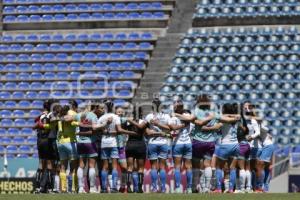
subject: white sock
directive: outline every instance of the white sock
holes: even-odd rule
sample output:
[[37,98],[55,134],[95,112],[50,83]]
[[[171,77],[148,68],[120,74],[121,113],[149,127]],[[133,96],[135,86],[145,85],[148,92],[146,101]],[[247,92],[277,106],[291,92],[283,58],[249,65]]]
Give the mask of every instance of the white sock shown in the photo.
[[205,177],[204,170],[201,169],[200,172],[200,182],[201,190],[203,191],[205,188]]
[[251,184],[252,179],[251,175],[251,171],[247,170],[245,171],[246,177],[246,189],[249,190],[252,188],[252,182]]
[[206,167],[204,171],[205,181],[205,189],[210,190],[211,185],[212,173],[212,168],[210,167]]
[[84,186],[83,177],[83,170],[80,166],[77,170],[78,183],[78,187],[81,188],[85,187]]
[[94,188],[95,187],[96,177],[96,173],[95,168],[89,168],[89,176],[90,188]]
[[229,189],[229,179],[225,179],[224,182],[224,186],[226,191],[230,190]]
[[239,176],[240,186],[240,190],[244,190],[245,189],[246,177],[246,172],[244,169],[239,171],[239,175],[240,177]]
[[60,180],[59,175],[55,175],[54,189],[57,191],[60,191]]

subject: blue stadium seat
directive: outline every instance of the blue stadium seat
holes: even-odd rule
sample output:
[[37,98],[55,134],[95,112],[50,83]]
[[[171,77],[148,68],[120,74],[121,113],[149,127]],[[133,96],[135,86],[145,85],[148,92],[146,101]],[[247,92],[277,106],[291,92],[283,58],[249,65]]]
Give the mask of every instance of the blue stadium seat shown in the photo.
[[12,154],[17,153],[17,146],[12,145],[8,145],[6,148],[8,154]]
[[32,135],[34,133],[32,129],[30,128],[22,128],[20,132],[20,134],[25,135]]

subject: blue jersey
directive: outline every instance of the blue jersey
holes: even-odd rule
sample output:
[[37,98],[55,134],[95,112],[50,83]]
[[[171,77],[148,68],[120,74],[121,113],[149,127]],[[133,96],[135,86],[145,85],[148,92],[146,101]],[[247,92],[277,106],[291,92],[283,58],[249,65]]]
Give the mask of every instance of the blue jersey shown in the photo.
[[[192,132],[192,136],[194,140],[196,140],[204,142],[215,142],[217,139],[218,132],[217,130],[211,131],[202,131],[201,128],[203,127],[196,125],[195,126]],[[210,113],[214,113],[216,117],[210,121],[204,126],[206,126],[210,127],[215,125],[219,122],[220,116],[216,111],[212,110],[204,110],[197,108],[196,107],[194,115],[196,116],[197,120],[202,120],[209,116]]]

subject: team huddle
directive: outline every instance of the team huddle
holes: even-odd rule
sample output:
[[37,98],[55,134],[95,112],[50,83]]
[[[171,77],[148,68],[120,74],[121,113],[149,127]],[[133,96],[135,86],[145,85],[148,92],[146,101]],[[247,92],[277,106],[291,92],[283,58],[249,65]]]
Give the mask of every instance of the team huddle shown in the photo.
[[[135,108],[131,111],[126,107],[114,106],[113,102],[108,100],[77,105],[76,101],[72,100],[66,105],[62,105],[50,99],[44,103],[44,112],[36,118],[37,142],[40,164],[36,174],[36,186],[37,192],[46,193],[50,192],[73,193],[98,193],[96,179],[99,175],[101,193],[119,193],[144,193],[144,171],[146,159],[150,161],[151,192],[166,193],[167,173],[167,159],[172,160],[174,167],[173,173],[176,193],[223,193],[267,192],[271,173],[274,147],[271,135],[262,118],[257,115],[255,106],[249,102],[225,104],[221,106],[216,106],[207,95],[200,95],[195,106],[192,110],[186,110],[183,102],[179,100],[173,101],[173,111],[169,113],[162,110],[160,99],[154,99],[152,103],[152,112],[143,117],[142,108]],[[182,177],[186,177],[186,187],[182,188]],[[84,175],[87,168],[87,185],[85,182]],[[120,178],[120,187],[118,183]]]

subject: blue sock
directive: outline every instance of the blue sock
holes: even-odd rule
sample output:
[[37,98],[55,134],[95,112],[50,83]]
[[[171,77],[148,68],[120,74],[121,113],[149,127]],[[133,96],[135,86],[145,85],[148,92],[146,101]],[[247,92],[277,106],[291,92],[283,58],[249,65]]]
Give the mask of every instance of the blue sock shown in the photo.
[[108,172],[105,170],[101,170],[101,187],[102,191],[106,191],[107,189],[107,182]]
[[132,172],[133,185],[134,191],[135,192],[139,191],[138,190],[138,174],[135,170],[134,172]]
[[68,187],[68,192],[70,192],[71,194],[72,190],[72,181],[73,183],[72,175],[68,175],[67,177]]
[[267,192],[269,191],[269,183],[271,179],[271,174],[269,169],[265,169],[264,172],[265,172],[264,185],[264,191]]
[[157,190],[157,183],[158,177],[157,170],[155,169],[151,169],[150,176],[151,174],[151,182],[152,188],[153,190]]
[[118,175],[118,171],[115,169],[113,169],[112,172],[112,187],[113,189],[117,189]]
[[223,175],[223,170],[219,169],[216,169],[216,186],[218,190],[222,190],[222,184],[224,173]]
[[265,173],[264,170],[262,170],[261,175],[260,177],[257,177],[256,188],[261,189],[262,189],[265,177]]
[[192,184],[193,174],[191,169],[186,171],[187,183],[187,188],[192,188]]
[[179,188],[181,183],[181,176],[180,169],[175,169],[174,172],[175,184],[175,188]]
[[253,169],[251,172],[251,181],[253,191],[255,188],[256,190],[256,173]]
[[163,168],[163,170],[160,170],[159,175],[160,173],[160,179],[161,187],[161,191],[164,192],[166,191],[166,172]]
[[234,188],[236,181],[236,169],[231,169],[230,172],[229,186],[229,190],[234,190]]

